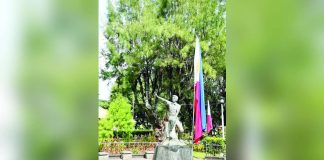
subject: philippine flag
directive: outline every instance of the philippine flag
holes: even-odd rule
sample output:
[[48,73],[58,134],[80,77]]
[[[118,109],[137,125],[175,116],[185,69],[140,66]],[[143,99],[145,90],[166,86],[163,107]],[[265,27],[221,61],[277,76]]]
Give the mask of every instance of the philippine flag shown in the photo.
[[197,144],[202,136],[203,136],[203,133],[206,129],[206,112],[205,108],[204,91],[203,75],[202,68],[202,59],[201,54],[199,40],[197,36],[196,41],[195,53],[194,62],[194,108],[195,120],[194,139],[194,143]]

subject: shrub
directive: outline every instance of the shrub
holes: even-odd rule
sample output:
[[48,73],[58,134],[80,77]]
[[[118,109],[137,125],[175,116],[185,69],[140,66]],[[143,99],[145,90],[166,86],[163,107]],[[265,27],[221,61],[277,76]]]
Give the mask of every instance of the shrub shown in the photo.
[[109,144],[111,145],[107,146],[106,151],[112,154],[118,154],[126,149],[126,148],[125,144],[121,143],[112,143],[114,144]]
[[192,141],[192,137],[190,133],[181,133],[180,135],[179,133],[179,138],[183,140]]
[[140,153],[140,149],[136,147],[132,148],[132,153],[135,154],[139,154]]
[[150,130],[147,129],[143,130],[133,130],[132,133],[133,136],[144,136],[142,135],[147,136],[149,136],[147,135],[153,134],[153,130]]
[[100,119],[98,123],[99,123],[98,126],[98,131],[99,133],[98,132],[99,143],[106,141],[108,141],[112,139],[113,137],[112,122],[108,120],[107,116],[106,118]]
[[193,150],[197,152],[205,152],[205,145],[202,143],[198,143],[200,144],[194,144],[193,146]]
[[122,138],[126,141],[129,141],[131,138],[131,134],[134,129],[134,123],[131,112],[131,106],[128,101],[127,98],[123,97],[121,94],[117,94],[111,101],[109,104],[108,115],[104,118],[99,120],[99,133],[98,137],[99,139],[99,143],[106,141],[109,141],[112,137],[113,139],[114,131],[115,131],[120,133]]
[[206,144],[210,147],[207,147],[207,152],[210,153],[214,153],[218,154],[220,153],[224,153],[226,149],[226,144],[224,138],[220,137],[205,137],[202,141],[202,143]]

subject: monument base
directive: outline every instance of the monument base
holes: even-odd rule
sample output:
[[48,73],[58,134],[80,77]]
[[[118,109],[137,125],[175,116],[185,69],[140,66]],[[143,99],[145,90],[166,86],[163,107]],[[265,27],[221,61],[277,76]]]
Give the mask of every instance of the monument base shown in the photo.
[[155,149],[153,160],[192,160],[192,147],[191,147],[188,145],[158,145]]

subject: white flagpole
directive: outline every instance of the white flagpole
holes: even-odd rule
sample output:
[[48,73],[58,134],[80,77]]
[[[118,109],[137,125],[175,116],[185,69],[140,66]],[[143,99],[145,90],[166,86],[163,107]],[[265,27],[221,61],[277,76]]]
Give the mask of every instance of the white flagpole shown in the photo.
[[222,126],[222,136],[225,140],[224,126],[224,112],[223,114],[224,110],[223,106],[224,104],[224,99],[223,98],[220,100],[221,104],[221,112]]

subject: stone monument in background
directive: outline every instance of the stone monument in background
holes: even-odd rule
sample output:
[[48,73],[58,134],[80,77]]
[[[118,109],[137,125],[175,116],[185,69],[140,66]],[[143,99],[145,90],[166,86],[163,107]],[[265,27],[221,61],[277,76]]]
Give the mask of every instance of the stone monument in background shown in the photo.
[[[156,94],[155,95],[156,97],[163,101],[167,103],[167,114],[166,119],[164,122],[163,140],[161,144],[156,147],[154,153],[154,160],[192,160],[192,148],[191,146],[186,144],[183,140],[179,140],[178,137],[177,129],[181,132],[185,131],[184,130],[182,124],[179,119],[178,115],[182,106],[177,103],[178,97],[175,95],[172,96],[172,102],[160,97]],[[147,100],[146,103],[148,104]]]

